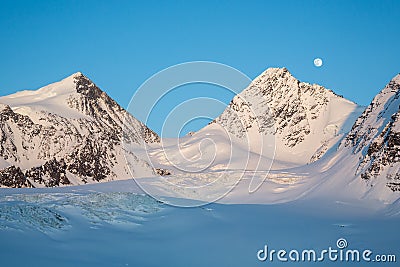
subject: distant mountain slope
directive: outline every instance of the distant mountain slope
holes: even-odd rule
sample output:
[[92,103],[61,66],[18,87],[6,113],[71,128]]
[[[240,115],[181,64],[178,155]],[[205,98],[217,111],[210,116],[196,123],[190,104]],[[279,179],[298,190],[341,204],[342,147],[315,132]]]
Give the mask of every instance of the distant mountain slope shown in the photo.
[[292,76],[286,68],[269,68],[252,82],[247,88],[232,100],[229,106],[214,122],[222,125],[225,129],[239,138],[243,138],[247,135],[255,135],[260,133],[265,136],[271,134],[275,136],[276,153],[275,158],[279,161],[299,165],[315,161],[324,155],[327,150],[335,145],[345,133],[349,131],[354,121],[361,113],[363,108],[323,87],[318,85],[301,82]]
[[360,161],[355,172],[372,185],[377,183],[376,179],[383,180],[390,189],[394,191],[400,191],[400,95],[400,74],[397,74],[373,100],[360,117],[356,121],[343,143],[345,147],[350,148],[352,152],[359,157]]
[[11,187],[34,186],[52,186],[88,183],[95,181],[106,181],[116,179],[125,179],[130,177],[126,164],[125,155],[134,163],[133,169],[138,176],[155,174],[151,166],[145,161],[139,158],[131,152],[127,152],[122,144],[122,137],[127,138],[126,144],[138,145],[143,141],[150,143],[159,141],[159,137],[147,127],[130,115],[104,92],[99,89],[95,84],[82,74],[78,72],[60,81],[44,87],[35,91],[24,91],[0,98],[0,173],[0,185]]

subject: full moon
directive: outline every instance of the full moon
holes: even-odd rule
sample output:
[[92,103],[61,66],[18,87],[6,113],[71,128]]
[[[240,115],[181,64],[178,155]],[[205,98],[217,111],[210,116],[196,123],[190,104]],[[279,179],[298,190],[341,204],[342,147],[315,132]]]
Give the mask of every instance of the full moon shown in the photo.
[[321,67],[323,63],[322,59],[320,58],[315,58],[314,61],[314,65],[317,67]]

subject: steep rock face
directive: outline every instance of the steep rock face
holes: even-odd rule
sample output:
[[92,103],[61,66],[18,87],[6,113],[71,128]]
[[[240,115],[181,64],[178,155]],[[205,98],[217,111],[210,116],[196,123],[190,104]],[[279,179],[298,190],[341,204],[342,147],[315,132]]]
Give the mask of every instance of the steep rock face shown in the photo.
[[4,169],[0,170],[0,185],[2,186],[16,188],[29,187],[33,187],[31,183],[26,178],[20,167],[11,166]]
[[233,99],[227,109],[215,121],[239,138],[243,138],[252,131],[266,135],[271,134],[275,135],[276,149],[276,159],[302,164],[317,160],[324,155],[327,150],[335,144],[340,136],[349,131],[352,124],[361,111],[361,107],[335,94],[330,90],[318,85],[301,82],[292,76],[286,68],[270,68],[253,81],[250,86]]
[[[0,129],[0,156],[11,166],[21,169],[28,184],[35,186],[54,186],[120,179],[125,179],[130,177],[125,158],[126,154],[135,169],[136,175],[153,175],[154,171],[147,162],[126,151],[122,143],[122,137],[125,143],[139,146],[143,142],[159,142],[159,137],[144,125],[129,114],[105,93],[81,73],[76,73],[68,78],[35,91],[23,91],[10,96],[0,97]],[[11,186],[4,175],[1,184],[5,186]],[[16,181],[14,186],[19,187],[20,183]]]
[[47,162],[41,166],[31,168],[31,169],[26,171],[24,175],[28,180],[32,180],[36,184],[43,185],[47,187],[51,187],[63,185],[67,185],[71,184],[67,177],[67,165],[63,158],[59,161],[54,159]]
[[396,75],[389,83],[373,100],[360,117],[356,121],[343,143],[345,147],[350,148],[352,152],[360,157],[360,163],[357,167],[356,174],[360,174],[362,178],[372,183],[375,178],[384,177],[387,186],[394,191],[400,191],[400,123],[399,119],[400,115],[400,75]]

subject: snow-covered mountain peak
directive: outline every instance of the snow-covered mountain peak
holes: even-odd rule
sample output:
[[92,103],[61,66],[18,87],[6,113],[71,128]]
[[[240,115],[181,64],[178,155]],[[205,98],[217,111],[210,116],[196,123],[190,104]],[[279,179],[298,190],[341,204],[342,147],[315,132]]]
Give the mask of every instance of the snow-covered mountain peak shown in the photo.
[[25,102],[36,102],[45,99],[69,95],[74,93],[78,93],[78,85],[79,81],[85,81],[86,84],[93,84],[93,82],[83,74],[81,72],[77,72],[61,80],[50,84],[35,90],[23,90],[7,96],[1,97],[1,99],[7,98],[8,99],[15,99],[14,103],[18,101]]
[[277,152],[276,156],[279,160],[303,164],[318,159],[339,140],[340,136],[349,131],[354,121],[362,111],[362,107],[346,99],[319,85],[300,82],[285,68],[269,68],[256,78],[248,87],[232,100],[230,104],[223,114],[214,121],[221,124],[231,133],[241,138],[250,132],[255,131],[265,134],[274,134],[276,138]]
[[381,92],[376,95],[372,102],[375,107],[373,108],[377,109],[380,105],[384,104],[389,101],[391,101],[395,100],[390,98],[393,98],[398,99],[398,95],[400,90],[400,74],[399,74],[392,78],[385,88],[382,89]]
[[287,68],[269,68],[265,71],[255,79],[252,83],[253,84],[269,83],[275,85],[275,86],[284,85],[288,86],[296,84],[300,82],[291,74]]
[[86,76],[80,72],[77,72],[65,78],[60,81],[56,82],[41,88],[33,92],[44,97],[50,97],[63,96],[67,98],[72,95],[77,94],[86,95],[84,96],[91,97],[99,96],[104,93],[100,88],[99,88]]
[[356,121],[351,130],[344,141],[344,146],[352,150],[352,153],[361,159],[357,169],[356,173],[372,184],[376,182],[374,178],[385,176],[387,179],[380,179],[380,181],[394,191],[400,191],[400,100],[400,75],[397,75],[377,94],[370,104]]
[[256,78],[256,79],[261,78],[271,78],[273,77],[280,78],[288,80],[297,80],[286,67],[271,67],[267,69],[263,72],[263,73]]
[[[276,89],[282,87],[289,90],[295,90],[306,91],[310,90],[315,91],[320,91],[330,96],[334,96],[338,97],[343,98],[342,96],[338,95],[331,90],[317,84],[311,84],[306,82],[302,82],[295,78],[287,68],[283,67],[284,68],[269,68],[256,78],[251,84],[268,84],[272,87]],[[352,101],[344,99],[344,100],[354,104]],[[264,93],[268,93],[268,91],[264,91]]]
[[382,131],[384,126],[391,120],[393,115],[399,112],[400,104],[400,75],[397,75],[376,95],[370,104],[359,118],[355,122],[345,141],[345,146],[349,146],[354,148],[355,152],[359,152],[367,147],[370,140],[372,139]]
[[286,67],[280,67],[282,68],[276,67],[272,67],[267,69],[263,72],[263,74],[268,75],[284,76],[285,75],[291,76],[293,77]]
[[78,71],[79,72],[76,72],[69,76],[75,77],[84,76],[82,72]]
[[59,81],[35,90],[29,90],[21,91],[11,95],[0,97],[0,102],[8,105],[17,113],[32,116],[35,112],[37,115],[33,117],[40,117],[41,113],[55,114],[67,118],[86,118],[95,115],[94,109],[100,109],[99,106],[106,107],[109,111],[114,108],[117,110],[122,111],[121,107],[104,92],[99,88],[88,78],[80,72],[77,72]]
[[54,186],[72,184],[78,184],[117,179],[124,179],[132,177],[126,166],[126,159],[130,160],[135,171],[135,176],[146,176],[154,174],[153,169],[146,160],[140,158],[131,151],[127,151],[122,140],[129,145],[140,146],[144,143],[159,142],[159,137],[142,123],[132,116],[92,82],[89,78],[78,72],[62,80],[33,91],[25,91],[0,98],[0,185],[13,187],[30,186]]
[[57,83],[68,86],[68,84],[71,85],[75,83],[75,80],[80,78],[83,77],[87,79],[89,78],[83,74],[83,73],[79,71],[70,75],[55,83]]

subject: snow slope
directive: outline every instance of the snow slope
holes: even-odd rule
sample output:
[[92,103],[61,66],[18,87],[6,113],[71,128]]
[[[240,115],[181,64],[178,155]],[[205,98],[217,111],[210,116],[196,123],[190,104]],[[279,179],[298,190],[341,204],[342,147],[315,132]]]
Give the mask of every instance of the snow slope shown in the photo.
[[[396,255],[398,260],[399,242],[397,233],[399,218],[395,211],[399,206],[391,206],[385,209],[379,209],[367,202],[353,202],[333,201],[327,198],[272,205],[235,205],[213,204],[203,207],[187,209],[171,207],[155,201],[139,192],[132,181],[116,181],[108,183],[73,187],[38,189],[5,189],[0,194],[0,257],[4,266],[55,266],[103,266],[140,266],[144,267],[217,266],[306,266],[318,264],[322,266],[361,266],[365,265],[378,266],[396,266],[397,263],[329,261],[327,257],[323,262],[314,263],[306,261],[292,262],[279,262],[276,257],[273,261],[260,262],[257,258],[257,252],[266,245],[272,250],[312,249],[318,251],[331,247],[337,250],[337,240],[343,238],[348,242],[348,249],[371,250],[374,255]],[[113,192],[109,191],[112,186]]]

